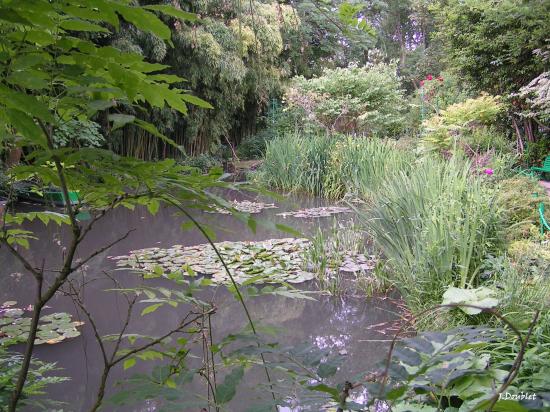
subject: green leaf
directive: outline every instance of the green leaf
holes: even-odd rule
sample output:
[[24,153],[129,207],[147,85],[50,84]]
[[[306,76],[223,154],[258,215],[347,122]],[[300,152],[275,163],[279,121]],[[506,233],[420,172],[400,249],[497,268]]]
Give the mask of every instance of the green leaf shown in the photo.
[[10,124],[25,138],[31,142],[44,148],[47,148],[47,142],[42,130],[41,129],[30,116],[16,109],[6,109],[5,113]]
[[13,60],[11,64],[11,68],[16,71],[23,70],[45,63],[47,61],[51,60],[51,58],[48,54],[42,53],[30,53],[19,56]]
[[158,303],[149,306],[143,309],[141,313],[141,316],[154,312],[160,307],[164,304],[162,303]]
[[183,222],[180,226],[180,227],[182,231],[187,231],[196,228],[196,225],[191,221],[186,221],[188,222]]
[[163,383],[168,387],[174,389],[177,387],[177,386],[174,380],[170,377]]
[[171,38],[171,30],[156,16],[152,13],[145,10],[139,7],[117,5],[117,9],[126,21],[130,22],[132,24],[137,28],[144,31],[153,33],[165,41]]
[[123,114],[110,114],[108,117],[109,121],[113,122],[112,130],[115,130],[120,128],[124,126],[129,123],[131,123],[135,120],[135,116],[131,115]]
[[179,146],[171,139],[167,137],[158,131],[158,129],[152,124],[148,122],[144,121],[140,119],[134,119],[134,124],[139,127],[143,129],[167,143],[176,148],[182,150],[180,146]]
[[181,98],[185,101],[192,104],[202,108],[213,109],[213,106],[209,103],[202,99],[196,96],[188,94],[181,94]]
[[494,406],[493,410],[497,412],[526,412],[529,410],[523,406],[518,402],[513,400],[499,400]]
[[247,222],[248,225],[250,229],[251,229],[253,233],[256,233],[257,223],[255,219],[251,217],[250,217]]
[[150,214],[155,215],[156,215],[158,211],[160,206],[160,202],[156,199],[151,199],[147,204],[147,208]]
[[224,404],[229,402],[234,397],[236,393],[236,389],[241,380],[244,375],[244,366],[239,366],[231,371],[225,378],[222,384],[218,385],[216,389],[216,399],[218,404]]
[[8,88],[1,84],[0,85],[0,103],[6,106],[17,110],[22,111],[31,116],[33,116],[50,123],[55,124],[55,120],[49,110],[47,106],[38,100],[33,96],[22,93]]
[[127,358],[123,363],[123,369],[126,370],[132,367],[136,364],[136,359],[134,358]]
[[338,368],[334,365],[327,362],[325,363],[321,363],[318,368],[317,370],[317,374],[322,378],[326,378],[332,376],[336,373],[337,369]]
[[19,86],[26,89],[32,89],[34,90],[43,89],[49,86],[48,78],[46,74],[42,71],[29,69],[24,71],[18,71],[11,73],[9,77],[7,78],[7,82],[15,86]]
[[443,305],[456,304],[460,305],[461,304],[476,306],[480,308],[466,307],[459,307],[463,312],[470,315],[478,314],[482,312],[482,308],[493,308],[497,306],[499,302],[499,300],[495,298],[496,292],[486,287],[482,287],[475,289],[463,289],[450,286],[444,294],[442,303]]
[[88,22],[83,20],[75,19],[65,20],[60,23],[60,27],[66,30],[74,31],[95,32],[109,32],[109,30],[99,25]]
[[191,13],[183,11],[172,6],[166,5],[147,5],[143,7],[150,10],[159,11],[162,13],[179,19],[193,22],[197,20],[196,14]]
[[326,393],[331,395],[333,399],[339,401],[339,392],[336,388],[330,387],[325,384],[317,384],[319,385],[309,386],[306,388],[312,391],[316,391]]

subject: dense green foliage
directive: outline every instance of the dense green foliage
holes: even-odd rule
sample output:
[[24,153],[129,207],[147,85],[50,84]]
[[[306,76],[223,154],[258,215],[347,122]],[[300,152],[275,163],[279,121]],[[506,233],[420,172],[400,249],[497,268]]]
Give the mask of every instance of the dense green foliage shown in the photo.
[[[424,135],[421,142],[426,150],[437,150],[442,151],[449,150],[456,146],[459,142],[465,142],[468,137],[473,146],[468,145],[470,150],[477,152],[477,148],[484,145],[483,139],[483,135],[499,135],[493,131],[486,132],[486,127],[494,124],[497,116],[502,110],[502,106],[497,97],[491,96],[484,94],[477,98],[473,99],[468,99],[463,102],[453,104],[441,110],[423,123],[424,131]],[[495,146],[489,141],[489,147],[480,147],[485,151]]]
[[265,159],[258,173],[257,179],[262,183],[287,192],[293,191],[304,192],[339,199],[346,195],[367,197],[381,185],[386,176],[399,170],[408,169],[413,159],[411,154],[395,150],[395,143],[390,141],[381,142],[370,138],[332,137],[320,134],[305,137],[292,135],[284,135],[271,141],[267,145]]
[[416,309],[437,304],[447,287],[453,285],[461,288],[478,286],[480,267],[486,255],[495,251],[500,237],[500,211],[493,192],[484,187],[481,179],[469,176],[469,164],[456,158],[449,162],[428,158],[419,162],[409,171],[400,170],[380,188],[374,197],[372,208],[365,213],[365,222],[377,245],[387,258],[395,281],[410,306]]
[[452,0],[437,7],[436,18],[437,36],[442,40],[446,57],[453,68],[480,90],[495,94],[504,94],[517,91],[521,85],[525,84],[538,75],[543,69],[542,60],[532,52],[545,46],[548,36],[546,23],[550,17],[550,6],[547,2],[507,0],[495,2],[489,0],[475,1],[464,1]]
[[327,131],[338,132],[356,133],[371,136],[391,136],[395,135],[404,129],[404,105],[403,94],[399,87],[399,81],[394,66],[381,63],[372,66],[341,68],[325,70],[321,76],[307,80],[303,78],[297,78],[286,94],[286,99],[291,109],[296,108],[301,109],[304,120],[316,123]]

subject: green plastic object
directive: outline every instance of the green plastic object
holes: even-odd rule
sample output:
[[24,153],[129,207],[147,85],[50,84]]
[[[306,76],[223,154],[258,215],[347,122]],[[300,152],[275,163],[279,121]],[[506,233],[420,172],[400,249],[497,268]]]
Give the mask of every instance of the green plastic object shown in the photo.
[[550,233],[550,226],[548,222],[546,220],[544,215],[545,213],[545,207],[543,202],[542,201],[539,205],[540,226],[541,235],[544,235],[545,231],[549,231]]
[[[49,190],[44,192],[44,198],[49,201],[57,205],[65,205],[66,202],[63,193],[59,190]],[[68,192],[70,204],[78,204],[78,192],[74,191],[70,191]]]
[[544,161],[542,167],[531,167],[531,171],[539,173],[539,174],[550,173],[550,156],[547,156]]

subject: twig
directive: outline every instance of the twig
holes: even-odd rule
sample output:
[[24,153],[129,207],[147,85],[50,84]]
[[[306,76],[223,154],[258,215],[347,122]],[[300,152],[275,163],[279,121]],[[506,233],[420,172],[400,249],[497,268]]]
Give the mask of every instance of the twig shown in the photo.
[[76,271],[92,259],[98,255],[102,253],[121,241],[126,239],[135,229],[131,229],[126,232],[126,234],[97,250],[90,255],[86,258],[79,262],[78,264],[71,268],[71,272],[75,272]]

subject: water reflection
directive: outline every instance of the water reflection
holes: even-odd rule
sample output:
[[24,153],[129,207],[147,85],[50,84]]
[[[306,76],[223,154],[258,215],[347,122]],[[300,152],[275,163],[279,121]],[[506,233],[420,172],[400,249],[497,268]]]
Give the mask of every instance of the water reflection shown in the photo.
[[[249,310],[257,322],[277,328],[278,332],[273,339],[283,346],[311,343],[321,350],[328,350],[345,357],[332,382],[343,382],[372,367],[385,356],[386,345],[375,341],[384,337],[367,326],[391,320],[393,305],[386,300],[342,299],[317,296],[317,301],[295,300],[279,296],[264,296],[248,300]],[[116,239],[130,229],[134,230],[125,240],[95,257],[75,278],[86,285],[84,299],[102,334],[117,333],[124,321],[125,301],[115,293],[105,290],[113,287],[113,282],[102,274],[109,273],[126,287],[136,286],[139,282],[135,276],[124,271],[115,271],[114,263],[107,257],[125,254],[131,250],[154,246],[167,247],[177,244],[188,246],[205,242],[197,230],[181,232],[182,218],[169,209],[161,209],[155,217],[140,209],[132,212],[120,209],[110,214],[97,224],[83,243],[78,254],[78,259],[84,259],[93,251]],[[70,376],[71,381],[51,387],[49,397],[68,404],[62,408],[66,411],[86,411],[93,402],[102,368],[101,355],[91,329],[86,323],[80,337],[55,345],[37,347],[36,356],[45,361],[56,361],[63,370],[60,375]],[[28,257],[37,265],[51,270],[58,266],[62,259],[68,234],[65,229],[51,224],[46,227],[34,222],[27,225],[27,229],[36,231],[38,239],[31,242],[32,255]],[[201,294],[201,298],[214,303],[218,310],[212,321],[214,341],[246,327],[247,322],[241,307],[225,289],[220,287],[207,290]],[[0,301],[17,300],[22,307],[32,303],[33,284],[18,262],[4,250],[0,250],[0,265],[3,275],[0,279]],[[258,225],[257,233],[251,233],[243,223],[225,215],[202,214],[200,218],[217,228],[217,241],[230,240],[259,240],[289,236],[283,233],[274,233]],[[159,335],[178,323],[186,308],[163,309],[142,318],[138,317],[142,307],[138,307],[138,312],[130,324],[129,331],[153,335]],[[262,212],[257,218],[290,224],[304,233],[312,233],[320,226],[330,226],[331,220],[282,219],[275,214],[298,208],[323,206],[324,202],[315,199],[303,200],[291,199],[286,205]],[[236,412],[244,411],[255,399],[262,399],[264,394],[253,391],[265,378],[260,367],[247,371],[236,398],[231,403],[229,409]],[[54,298],[45,314],[55,311],[66,311],[79,318],[75,306],[69,298],[59,295]],[[159,401],[151,400],[139,405],[123,407],[107,407],[102,410],[133,411],[156,411],[163,404]],[[106,397],[116,392],[114,382],[127,378],[130,374],[119,366],[112,371]],[[151,371],[151,363],[138,362],[130,373]],[[198,396],[204,389],[204,382],[195,382]],[[230,199],[243,199],[242,195],[232,195]]]

